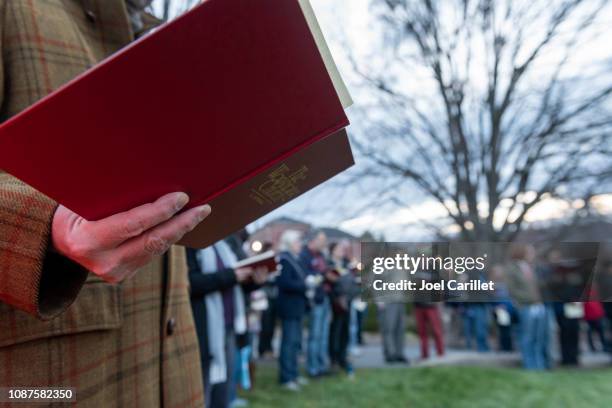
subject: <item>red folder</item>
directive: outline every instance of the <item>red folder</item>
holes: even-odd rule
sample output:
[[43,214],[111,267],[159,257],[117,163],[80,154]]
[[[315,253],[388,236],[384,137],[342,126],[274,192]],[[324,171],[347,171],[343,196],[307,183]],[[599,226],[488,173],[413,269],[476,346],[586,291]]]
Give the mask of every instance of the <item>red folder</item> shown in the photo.
[[[213,203],[213,214],[224,214],[204,222],[187,243],[199,247],[210,244],[294,197],[298,192],[253,210],[253,192],[244,186],[257,177],[265,178],[293,157],[303,155],[321,142],[328,149],[344,149],[340,152],[328,152],[327,157],[341,156],[338,164],[309,159],[310,176],[297,180],[304,185],[300,193],[351,165],[352,160],[345,133],[337,133],[348,125],[348,120],[298,2],[291,0],[208,0],[181,17],[127,47],[0,126],[0,167],[89,220],[97,220],[154,200],[168,192],[185,191],[192,197],[188,208],[205,203]],[[231,206],[222,197],[233,193],[232,212],[242,225],[236,224],[224,206]],[[237,190],[246,192],[246,196],[235,195]],[[336,142],[324,142],[328,137]]]

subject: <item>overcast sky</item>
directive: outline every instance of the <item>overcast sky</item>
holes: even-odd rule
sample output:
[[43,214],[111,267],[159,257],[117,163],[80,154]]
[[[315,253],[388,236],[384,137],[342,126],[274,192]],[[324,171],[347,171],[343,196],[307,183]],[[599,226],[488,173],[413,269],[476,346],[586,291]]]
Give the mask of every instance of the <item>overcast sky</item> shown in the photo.
[[[367,230],[384,235],[389,240],[412,240],[425,239],[430,233],[420,225],[419,220],[433,221],[445,215],[444,209],[437,203],[417,193],[412,197],[413,204],[406,208],[366,208],[356,214],[353,210],[362,208],[353,197],[339,197],[333,181],[304,195],[257,222],[255,226],[263,225],[266,221],[282,215],[304,218],[313,223],[340,227],[356,234],[360,234]],[[356,86],[357,82],[346,58],[346,47],[350,48],[357,59],[365,59],[379,45],[380,33],[374,28],[378,26],[369,5],[371,0],[311,0],[312,4],[337,63],[357,103],[368,98],[367,92]],[[549,200],[535,207],[526,218],[528,222],[562,218],[568,210],[568,204],[557,200]],[[609,38],[604,37],[592,42],[592,47],[582,48],[576,60],[593,61],[610,58]],[[612,196],[599,198],[596,204],[603,210],[612,214]],[[359,119],[350,108],[349,110],[353,131],[358,131]],[[611,8],[608,8],[606,21],[612,24]],[[329,197],[333,198],[332,202],[325,202]]]

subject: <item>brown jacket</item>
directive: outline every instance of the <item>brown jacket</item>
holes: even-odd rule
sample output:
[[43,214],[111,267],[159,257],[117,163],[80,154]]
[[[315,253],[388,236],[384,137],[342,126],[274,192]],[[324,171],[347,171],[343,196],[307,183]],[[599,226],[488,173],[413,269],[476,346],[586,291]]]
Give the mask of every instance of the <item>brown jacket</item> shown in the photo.
[[[184,248],[173,247],[168,255],[157,259],[121,285],[109,285],[67,260],[48,251],[51,218],[58,204],[0,170],[0,386],[76,387],[77,406],[174,407],[203,407],[203,396],[199,352],[190,305]],[[133,40],[124,0],[0,0],[0,122],[7,119]],[[53,167],[39,170],[53,172]],[[87,137],[87,129],[83,129],[83,137]]]
[[522,264],[519,262],[514,261],[506,265],[505,272],[505,279],[508,287],[509,293],[513,301],[522,306],[525,305],[531,305],[541,303],[542,301],[539,284],[534,267],[526,263]]

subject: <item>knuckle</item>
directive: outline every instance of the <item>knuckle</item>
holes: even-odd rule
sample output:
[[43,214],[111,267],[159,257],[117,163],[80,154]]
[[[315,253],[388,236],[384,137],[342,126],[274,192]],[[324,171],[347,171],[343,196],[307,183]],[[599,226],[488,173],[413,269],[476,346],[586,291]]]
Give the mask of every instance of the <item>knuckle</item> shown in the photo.
[[176,243],[189,232],[193,230],[198,224],[190,220],[186,220],[178,224],[177,224],[170,235],[169,240],[170,244]]
[[172,217],[176,211],[173,205],[173,201],[159,201],[148,206],[148,212],[154,214],[158,217],[167,219]]
[[169,249],[171,245],[169,241],[161,237],[153,235],[149,235],[146,240],[144,247],[145,252],[152,255],[161,255],[165,253]]
[[172,218],[176,213],[176,209],[174,205],[167,205],[165,208],[163,213],[165,218],[168,219]]
[[190,220],[188,220],[180,225],[177,229],[175,233],[173,235],[173,239],[178,240],[188,232],[189,232],[194,229],[197,224],[196,224]]
[[160,224],[164,221],[171,219],[176,213],[175,208],[170,204],[158,203],[156,204],[152,204],[147,207],[147,211],[150,216],[156,220],[156,224]]
[[146,230],[146,226],[143,219],[138,217],[134,217],[127,220],[124,225],[123,229],[123,233],[128,237],[134,237],[142,234]]
[[187,232],[191,231],[197,227],[200,224],[201,220],[199,217],[194,217],[187,222],[184,228],[185,231]]

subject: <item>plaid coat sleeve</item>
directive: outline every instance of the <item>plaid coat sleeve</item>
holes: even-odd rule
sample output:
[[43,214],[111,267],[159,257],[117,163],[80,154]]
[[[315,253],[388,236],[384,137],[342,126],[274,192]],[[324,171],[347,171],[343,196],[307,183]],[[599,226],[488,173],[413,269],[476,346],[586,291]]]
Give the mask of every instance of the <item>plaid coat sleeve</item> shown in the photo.
[[[190,301],[185,250],[175,246],[164,257],[158,257],[120,285],[109,285],[92,273],[79,290],[85,272],[48,250],[51,219],[56,203],[0,171],[0,386],[32,386],[75,387],[78,407],[122,407],[171,408],[204,406],[201,360]],[[0,0],[0,36],[3,76],[0,81],[6,88],[0,92],[0,122],[16,114],[133,40],[133,36],[124,0]],[[78,296],[65,312],[59,313],[78,291]],[[57,318],[41,321],[57,313]],[[85,128],[82,137],[90,137]]]
[[[0,301],[27,312],[43,320],[54,317],[66,309],[75,298],[87,276],[87,271],[48,250],[49,244],[51,223],[57,204],[42,194],[0,170]],[[2,60],[0,60],[0,107],[3,101],[5,79]],[[0,56],[5,52],[0,47]]]

